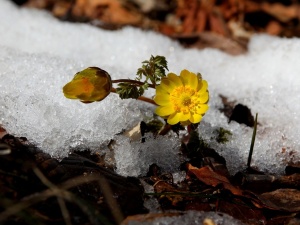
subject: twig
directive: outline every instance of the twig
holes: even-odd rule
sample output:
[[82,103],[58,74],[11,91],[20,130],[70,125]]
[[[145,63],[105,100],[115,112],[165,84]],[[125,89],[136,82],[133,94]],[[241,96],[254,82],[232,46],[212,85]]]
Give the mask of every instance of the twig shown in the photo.
[[113,196],[113,193],[105,177],[101,175],[99,175],[99,178],[98,183],[102,191],[104,197],[108,205],[111,210],[111,212],[117,224],[121,224],[121,223],[124,219],[124,217],[116,201]]
[[70,214],[66,206],[66,204],[63,198],[59,197],[57,197],[58,202],[63,216],[64,220],[66,224],[67,225],[72,225]]
[[257,121],[258,113],[256,113],[255,121],[254,126],[252,137],[250,149],[248,157],[247,168],[250,168],[250,164],[251,164],[252,157],[254,146],[256,135],[257,125]]
[[[71,218],[70,220],[70,215],[66,206],[64,199],[60,197],[57,197],[58,202],[66,225],[72,225]],[[60,191],[57,187],[56,185],[55,185],[47,179],[37,167],[33,168],[34,173],[37,175],[42,182],[44,184],[48,187],[54,191]]]
[[[84,184],[89,182],[98,181],[100,176],[96,175],[91,175],[87,177],[85,176],[79,176],[66,181],[58,186],[57,184],[57,189],[48,189],[43,191],[39,193],[35,193],[31,195],[24,197],[20,202],[13,205],[13,206],[9,207],[4,211],[0,213],[0,221],[3,221],[9,217],[37,203],[45,200],[52,196],[60,197],[64,199],[74,203],[78,205],[81,210],[87,215],[89,219],[92,224],[100,224],[97,218],[101,217],[95,209],[91,209],[86,202],[68,191],[62,189],[67,189]],[[107,224],[112,224],[102,216],[101,220]]]

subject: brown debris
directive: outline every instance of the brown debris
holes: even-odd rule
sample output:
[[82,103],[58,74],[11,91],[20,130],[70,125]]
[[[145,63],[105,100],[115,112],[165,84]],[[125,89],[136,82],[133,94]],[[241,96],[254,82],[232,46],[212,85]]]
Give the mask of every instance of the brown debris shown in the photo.
[[279,189],[272,192],[270,192],[264,193],[260,195],[260,199],[263,203],[271,208],[284,211],[291,212],[299,212],[300,210],[300,191],[296,189]]
[[215,172],[209,167],[207,166],[200,168],[193,167],[191,164],[188,164],[188,171],[192,173],[200,180],[206,184],[215,187],[221,184],[222,186],[223,184],[224,188],[232,192],[233,194],[238,195],[242,195],[242,191],[238,188],[233,186],[227,178]]
[[125,225],[133,223],[132,222],[132,221],[137,222],[151,222],[156,219],[159,218],[166,217],[170,217],[179,216],[183,214],[184,213],[178,212],[166,212],[164,213],[152,213],[136,215],[132,216],[128,216],[122,223],[121,225]]
[[77,0],[74,5],[72,10],[74,17],[86,17],[92,19],[100,19],[103,23],[123,25],[136,25],[140,23],[142,19],[142,15],[136,11],[131,8],[128,9],[117,0]]
[[[28,212],[24,209],[30,208],[37,219],[41,219],[50,224],[54,221],[62,220],[57,201],[49,197],[53,196],[62,197],[68,201],[68,210],[80,220],[86,219],[86,213],[85,208],[81,208],[83,203],[87,207],[91,207],[92,214],[103,215],[106,219],[114,221],[115,219],[113,215],[115,210],[111,210],[111,202],[116,201],[119,208],[125,216],[147,212],[143,206],[143,189],[137,178],[127,178],[116,174],[112,171],[100,166],[95,162],[87,158],[74,153],[60,161],[38,150],[33,145],[24,144],[19,139],[7,134],[2,138],[0,142],[9,145],[11,149],[11,153],[7,155],[0,155],[0,188],[3,201],[0,206],[0,223],[5,222],[11,222],[17,218],[24,222],[22,218],[17,217],[18,209]],[[92,215],[92,220],[98,220],[96,216]],[[41,171],[39,176],[36,175],[36,170]],[[29,205],[24,208],[25,203]],[[53,187],[56,191],[53,192]]]
[[[25,6],[49,10],[57,17],[66,20],[84,22],[88,22],[106,29],[117,29],[128,25],[157,31],[180,41],[186,47],[200,48],[209,47],[219,49],[233,55],[242,54],[247,50],[247,43],[249,39],[254,33],[263,32],[273,35],[284,36],[300,36],[299,26],[300,20],[300,14],[299,12],[300,4],[295,1],[285,5],[280,1],[229,0],[223,1],[209,0],[211,1],[189,0],[153,0],[149,1],[129,0],[38,0],[23,0],[26,2]],[[193,40],[192,44],[189,42]]]

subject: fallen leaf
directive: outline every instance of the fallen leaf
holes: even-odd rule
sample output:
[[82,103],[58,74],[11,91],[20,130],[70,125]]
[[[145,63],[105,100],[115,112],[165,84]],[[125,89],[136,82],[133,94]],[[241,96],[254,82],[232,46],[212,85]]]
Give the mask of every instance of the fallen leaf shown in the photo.
[[208,48],[215,48],[225,52],[232,55],[238,55],[243,54],[247,52],[247,40],[245,39],[241,39],[233,40],[235,39],[225,37],[219,34],[217,34],[213,32],[207,32],[205,31],[200,33],[184,34],[180,34],[172,35],[171,37],[178,40],[184,47],[201,49]]
[[151,222],[156,219],[160,218],[178,216],[183,215],[183,213],[179,212],[166,212],[164,213],[155,213],[141,214],[129,216],[123,221],[122,221],[121,225],[126,225],[135,223],[150,222]]
[[211,30],[212,31],[223,36],[229,36],[229,31],[227,25],[226,25],[222,16],[220,13],[210,13],[209,18],[209,22]]
[[73,12],[75,16],[80,17],[85,17],[94,19],[98,19],[105,23],[112,24],[116,24],[123,25],[127,24],[136,25],[140,23],[142,19],[141,14],[129,8],[123,6],[120,1],[116,0],[77,0],[73,8]]
[[279,35],[282,31],[282,27],[279,22],[278,22],[274,20],[271,21],[267,24],[266,29],[265,27],[267,33],[271,35]]
[[266,220],[261,210],[247,206],[247,205],[238,199],[234,199],[234,202],[231,202],[219,200],[217,206],[216,211],[219,211],[230,215],[235,218],[240,220],[248,224],[255,225],[265,224]]
[[[184,195],[180,195],[180,193],[187,193],[176,189],[176,188],[164,181],[160,180],[161,181],[157,181],[153,186],[156,193],[162,193],[162,194],[159,198],[160,203],[161,201],[165,202],[166,199],[168,202],[167,206],[169,204],[171,204],[173,206],[177,206],[180,201],[181,203],[184,199]],[[165,195],[163,194],[165,192],[169,193]],[[170,194],[173,193],[175,194]]]
[[292,19],[297,18],[298,14],[298,6],[296,5],[284,6],[283,4],[277,3],[272,4],[265,2],[263,3],[262,3],[261,7],[263,11],[273,16],[282,22],[287,22]]
[[211,168],[207,166],[200,168],[195,167],[190,164],[188,164],[188,171],[192,173],[201,181],[208,185],[210,185],[214,187],[221,184],[225,187],[224,188],[230,191],[234,194],[236,195],[243,196],[242,192],[243,191],[238,188],[232,185],[226,177],[219,174],[210,169]]
[[296,189],[278,189],[278,190],[261,194],[259,197],[262,202],[269,207],[284,211],[291,212],[300,212],[300,191]]

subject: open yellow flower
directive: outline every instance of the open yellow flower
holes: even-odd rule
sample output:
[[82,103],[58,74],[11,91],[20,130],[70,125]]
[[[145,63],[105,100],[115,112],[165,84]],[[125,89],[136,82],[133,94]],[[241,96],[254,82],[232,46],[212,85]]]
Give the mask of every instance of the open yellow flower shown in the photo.
[[106,96],[110,94],[112,87],[112,83],[110,75],[105,71],[97,67],[90,67],[80,72],[76,73],[72,81],[66,84],[63,88],[63,92],[66,98],[74,99],[78,99],[85,103],[91,103],[89,102],[99,101],[103,100]]
[[173,73],[169,73],[166,77],[162,79],[160,84],[156,88],[156,94],[154,98],[155,103],[159,105],[155,111],[156,114],[164,118],[167,118],[167,122],[172,125],[176,124],[180,122],[185,125],[192,123],[198,123],[201,121],[202,117],[209,108],[207,104],[209,99],[208,86],[207,82],[201,78],[201,74],[197,75],[187,70],[182,70],[179,77]]

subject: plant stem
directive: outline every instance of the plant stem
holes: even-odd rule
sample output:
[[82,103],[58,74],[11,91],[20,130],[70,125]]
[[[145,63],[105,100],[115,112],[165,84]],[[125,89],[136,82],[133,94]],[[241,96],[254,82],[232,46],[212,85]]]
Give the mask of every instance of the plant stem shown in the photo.
[[247,168],[250,168],[252,157],[254,146],[256,134],[257,126],[257,121],[258,113],[256,113],[255,122],[254,124],[254,128],[252,136],[251,144],[249,153],[248,157]]
[[[112,80],[112,83],[118,83],[125,82],[135,84],[139,86],[141,86],[145,84],[145,83],[140,81],[128,79],[119,79],[115,80]],[[155,85],[153,84],[148,84],[148,86],[154,89],[155,89]]]
[[[144,96],[141,96],[136,99],[139,100],[149,103],[150,103],[156,106],[158,105],[151,99]],[[111,92],[116,93],[116,89],[114,87],[113,89],[112,87]]]

